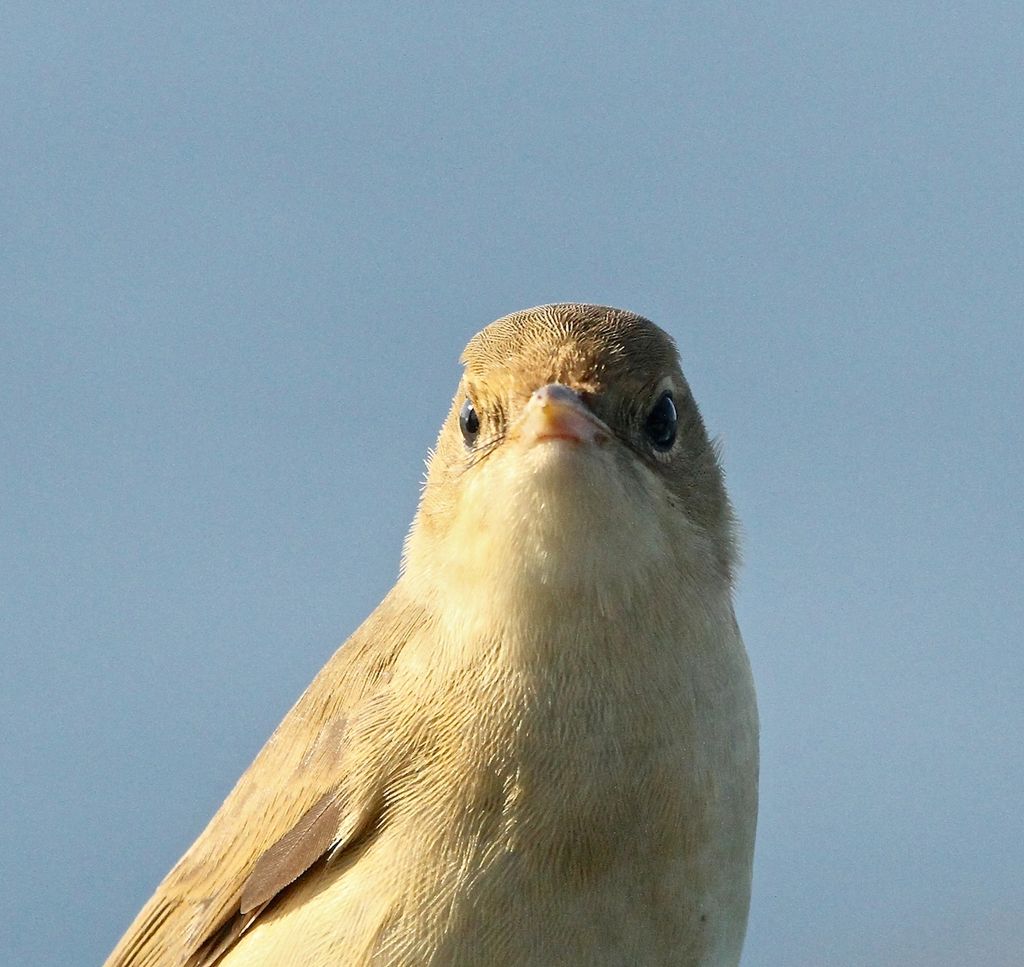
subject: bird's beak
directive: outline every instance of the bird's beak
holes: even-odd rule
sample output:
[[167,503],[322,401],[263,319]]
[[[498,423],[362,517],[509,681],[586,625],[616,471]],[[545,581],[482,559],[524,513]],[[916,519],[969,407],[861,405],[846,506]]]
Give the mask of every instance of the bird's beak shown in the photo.
[[535,390],[524,408],[520,421],[519,434],[524,444],[528,446],[548,441],[565,441],[575,443],[592,443],[601,444],[607,442],[611,435],[609,428],[592,413],[574,390],[560,383],[552,383]]

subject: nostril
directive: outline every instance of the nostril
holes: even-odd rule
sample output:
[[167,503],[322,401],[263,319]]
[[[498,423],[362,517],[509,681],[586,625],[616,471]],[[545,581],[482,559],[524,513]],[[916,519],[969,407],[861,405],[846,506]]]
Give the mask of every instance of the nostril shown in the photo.
[[538,402],[542,403],[551,400],[555,400],[578,403],[580,399],[578,394],[568,386],[558,383],[551,383],[536,389],[531,396]]

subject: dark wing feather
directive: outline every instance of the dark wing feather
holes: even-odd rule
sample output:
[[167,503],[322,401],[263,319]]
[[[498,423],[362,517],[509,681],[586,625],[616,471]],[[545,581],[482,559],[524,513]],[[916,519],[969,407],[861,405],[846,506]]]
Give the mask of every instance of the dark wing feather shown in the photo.
[[333,790],[324,795],[283,837],[260,857],[245,883],[240,900],[240,913],[244,915],[258,907],[262,907],[285,887],[292,883],[332,847],[345,845],[338,838],[346,803],[341,790]]

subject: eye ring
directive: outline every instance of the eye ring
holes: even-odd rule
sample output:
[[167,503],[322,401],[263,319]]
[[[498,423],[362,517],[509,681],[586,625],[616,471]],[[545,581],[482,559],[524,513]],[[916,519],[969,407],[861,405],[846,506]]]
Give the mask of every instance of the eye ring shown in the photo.
[[658,399],[647,415],[644,425],[644,432],[654,449],[663,453],[669,451],[673,446],[677,436],[678,424],[678,416],[671,391],[665,391]]
[[459,416],[459,425],[466,445],[472,447],[475,443],[479,434],[480,426],[479,417],[471,399],[467,397],[462,405]]

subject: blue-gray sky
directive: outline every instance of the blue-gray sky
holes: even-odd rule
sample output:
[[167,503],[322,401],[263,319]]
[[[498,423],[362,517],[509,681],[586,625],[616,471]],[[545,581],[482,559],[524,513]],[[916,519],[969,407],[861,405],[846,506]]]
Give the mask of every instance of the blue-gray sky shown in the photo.
[[736,602],[758,680],[763,722],[763,793],[754,898],[744,967],[1010,967],[1024,945],[1024,657],[1021,645],[1024,302],[1024,10],[1019,3],[512,4],[80,3],[8,2],[0,31],[0,648],[2,663],[0,962],[23,965],[99,963],[161,877],[196,835],[303,686],[392,584],[428,450],[454,390],[463,342],[492,318],[529,305],[566,299],[622,305],[652,317],[674,335],[709,426],[722,439],[730,489],[744,525],[746,562]]

